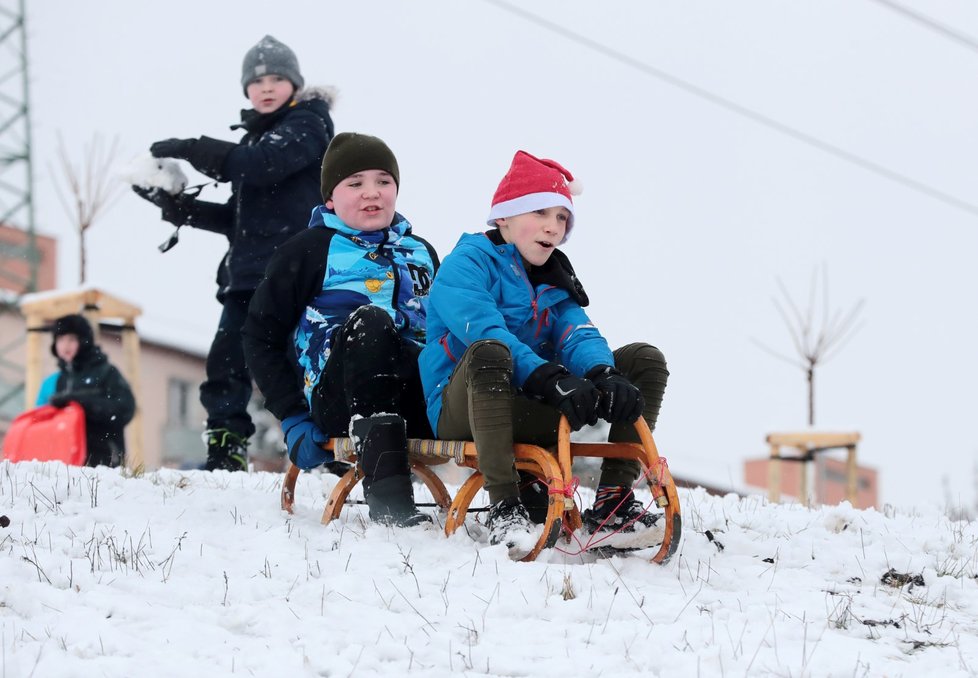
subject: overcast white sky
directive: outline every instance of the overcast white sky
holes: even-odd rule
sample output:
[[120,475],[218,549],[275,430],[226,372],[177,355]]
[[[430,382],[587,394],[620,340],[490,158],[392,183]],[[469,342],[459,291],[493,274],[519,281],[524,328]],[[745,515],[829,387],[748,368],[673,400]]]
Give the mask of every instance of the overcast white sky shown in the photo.
[[[614,345],[646,339],[666,352],[672,374],[656,440],[677,474],[740,482],[743,458],[764,455],[766,433],[805,427],[804,373],[758,349],[752,338],[790,354],[790,335],[772,305],[779,277],[800,301],[806,296],[814,267],[828,266],[832,308],[845,310],[865,298],[864,328],[817,376],[816,428],[862,432],[861,462],[879,468],[884,502],[943,501],[945,477],[955,497],[971,504],[975,494],[978,319],[976,315],[978,216],[822,151],[648,74],[653,68],[973,205],[978,205],[978,51],[913,21],[877,0],[631,3],[602,4],[574,0],[522,3],[531,12],[635,60],[626,64],[485,0],[351,3],[168,1],[164,3],[50,1],[28,5],[38,229],[61,238],[60,285],[77,284],[76,243],[53,191],[56,132],[78,156],[94,133],[119,139],[126,160],[163,137],[208,135],[236,140],[228,129],[246,103],[239,84],[241,56],[267,32],[295,49],[307,84],[339,87],[336,128],[384,137],[398,156],[402,174],[399,208],[445,256],[462,232],[480,230],[493,192],[516,149],[559,160],[583,181],[574,235],[565,247],[592,298],[591,316]],[[143,330],[206,348],[219,316],[212,276],[223,249],[220,237],[185,229],[178,247],[163,256],[155,248],[171,231],[148,204],[127,194],[90,232],[90,280],[144,307]],[[978,4],[903,0],[902,4],[978,40]]]

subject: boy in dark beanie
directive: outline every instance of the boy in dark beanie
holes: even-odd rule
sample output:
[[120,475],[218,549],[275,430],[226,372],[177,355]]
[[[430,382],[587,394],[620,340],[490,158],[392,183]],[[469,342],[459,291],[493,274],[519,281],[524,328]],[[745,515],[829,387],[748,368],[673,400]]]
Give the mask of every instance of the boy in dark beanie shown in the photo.
[[[371,519],[408,527],[431,520],[416,509],[406,446],[407,437],[431,437],[416,360],[426,337],[425,301],[439,261],[429,243],[413,234],[411,224],[394,210],[401,177],[395,156],[381,139],[364,134],[342,133],[333,138],[324,157],[321,175],[322,204],[313,210],[308,229],[281,246],[272,259],[252,301],[243,330],[246,362],[266,400],[266,407],[281,420],[291,462],[306,471],[334,460],[321,446],[331,437],[352,437],[363,474],[364,491]],[[293,365],[297,361],[303,375],[297,380]]]
[[117,369],[109,363],[105,355],[95,343],[92,328],[82,315],[66,315],[55,321],[51,351],[57,360],[59,371],[49,376],[42,384],[36,400],[38,406],[48,404],[61,408],[74,401],[83,408],[85,415],[87,456],[85,465],[92,466],[102,465],[116,467],[124,461],[125,453],[124,429],[134,416],[135,402],[128,383]]
[[241,112],[241,123],[231,127],[247,132],[238,143],[209,138],[169,139],[150,145],[153,157],[185,159],[204,174],[216,180],[231,183],[232,196],[224,205],[203,201],[186,192],[173,196],[159,189],[133,188],[140,196],[161,207],[163,219],[178,226],[187,225],[218,233],[228,238],[229,248],[217,270],[218,298],[224,308],[206,363],[207,378],[200,388],[200,399],[207,413],[207,469],[246,470],[248,439],[256,430],[246,409],[253,389],[241,349],[241,328],[252,296],[275,249],[305,227],[310,209],[319,203],[321,159],[335,129],[329,113],[333,93],[321,88],[305,89],[296,56],[288,46],[267,35],[246,53],[242,66],[241,85],[253,108]]
[[[556,444],[559,416],[565,415],[574,431],[603,419],[611,423],[610,441],[639,442],[632,423],[641,415],[654,430],[668,375],[661,351],[645,343],[630,344],[613,352],[583,310],[589,300],[566,255],[556,248],[567,239],[574,225],[573,195],[579,192],[571,174],[559,164],[518,151],[494,196],[487,224],[496,227],[486,232],[463,235],[455,249],[448,255],[431,290],[428,313],[428,342],[419,359],[430,420],[440,438],[474,440],[491,504],[487,519],[490,544],[506,544],[513,559],[520,559],[532,549],[530,506],[547,503],[547,489],[517,473],[513,451],[513,440],[545,446]],[[631,460],[605,459],[594,506],[582,515],[586,531],[623,534],[625,540],[601,538],[600,545],[650,546],[641,542],[654,518],[634,496],[630,488],[640,475],[640,464]]]

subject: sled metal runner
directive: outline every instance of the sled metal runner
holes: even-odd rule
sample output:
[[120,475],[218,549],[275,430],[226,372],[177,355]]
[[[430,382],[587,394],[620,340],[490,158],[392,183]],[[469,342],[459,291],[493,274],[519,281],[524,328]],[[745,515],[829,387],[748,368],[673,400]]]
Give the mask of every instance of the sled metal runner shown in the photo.
[[[615,458],[640,461],[655,505],[663,511],[664,531],[659,549],[651,558],[652,562],[663,564],[677,551],[681,534],[681,511],[675,483],[663,458],[659,456],[652,434],[644,420],[640,417],[634,424],[641,443],[571,443],[570,427],[565,417],[560,418],[556,454],[536,445],[514,444],[517,469],[532,473],[549,487],[548,511],[541,536],[533,549],[522,561],[533,561],[543,549],[555,546],[563,532],[568,540],[572,532],[581,527],[581,515],[573,496],[572,464],[575,457]],[[423,481],[431,493],[436,504],[447,512],[444,531],[449,536],[463,525],[471,503],[483,484],[483,476],[478,470],[476,445],[472,442],[410,439],[408,449],[412,472]],[[347,498],[362,476],[358,465],[354,465],[338,482],[328,498],[322,519],[324,525],[339,517]],[[462,485],[453,499],[431,467],[450,461],[476,470]],[[281,496],[281,507],[289,513],[293,512],[295,487],[300,469],[290,464],[285,474]],[[323,447],[333,451],[337,460],[355,462],[356,454],[349,438],[334,438]]]

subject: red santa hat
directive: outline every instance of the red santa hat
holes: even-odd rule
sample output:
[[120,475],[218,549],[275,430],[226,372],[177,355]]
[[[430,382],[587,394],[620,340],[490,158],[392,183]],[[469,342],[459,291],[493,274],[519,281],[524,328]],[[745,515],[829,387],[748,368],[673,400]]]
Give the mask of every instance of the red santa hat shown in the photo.
[[497,218],[505,218],[550,207],[564,207],[570,211],[570,216],[562,243],[566,241],[574,223],[574,210],[572,196],[582,193],[580,182],[575,179],[569,171],[553,160],[538,158],[520,149],[515,155],[508,171],[500,183],[493,197],[487,224],[495,227]]

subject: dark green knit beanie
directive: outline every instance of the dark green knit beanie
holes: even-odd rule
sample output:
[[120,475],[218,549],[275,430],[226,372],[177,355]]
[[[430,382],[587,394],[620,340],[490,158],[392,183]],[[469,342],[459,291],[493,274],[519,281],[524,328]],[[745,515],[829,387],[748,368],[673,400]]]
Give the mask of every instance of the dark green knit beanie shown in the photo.
[[336,185],[346,178],[358,172],[375,169],[385,171],[391,175],[399,189],[399,171],[396,159],[390,148],[378,137],[357,133],[340,133],[333,138],[324,155],[321,176],[321,188],[324,202],[329,200]]

